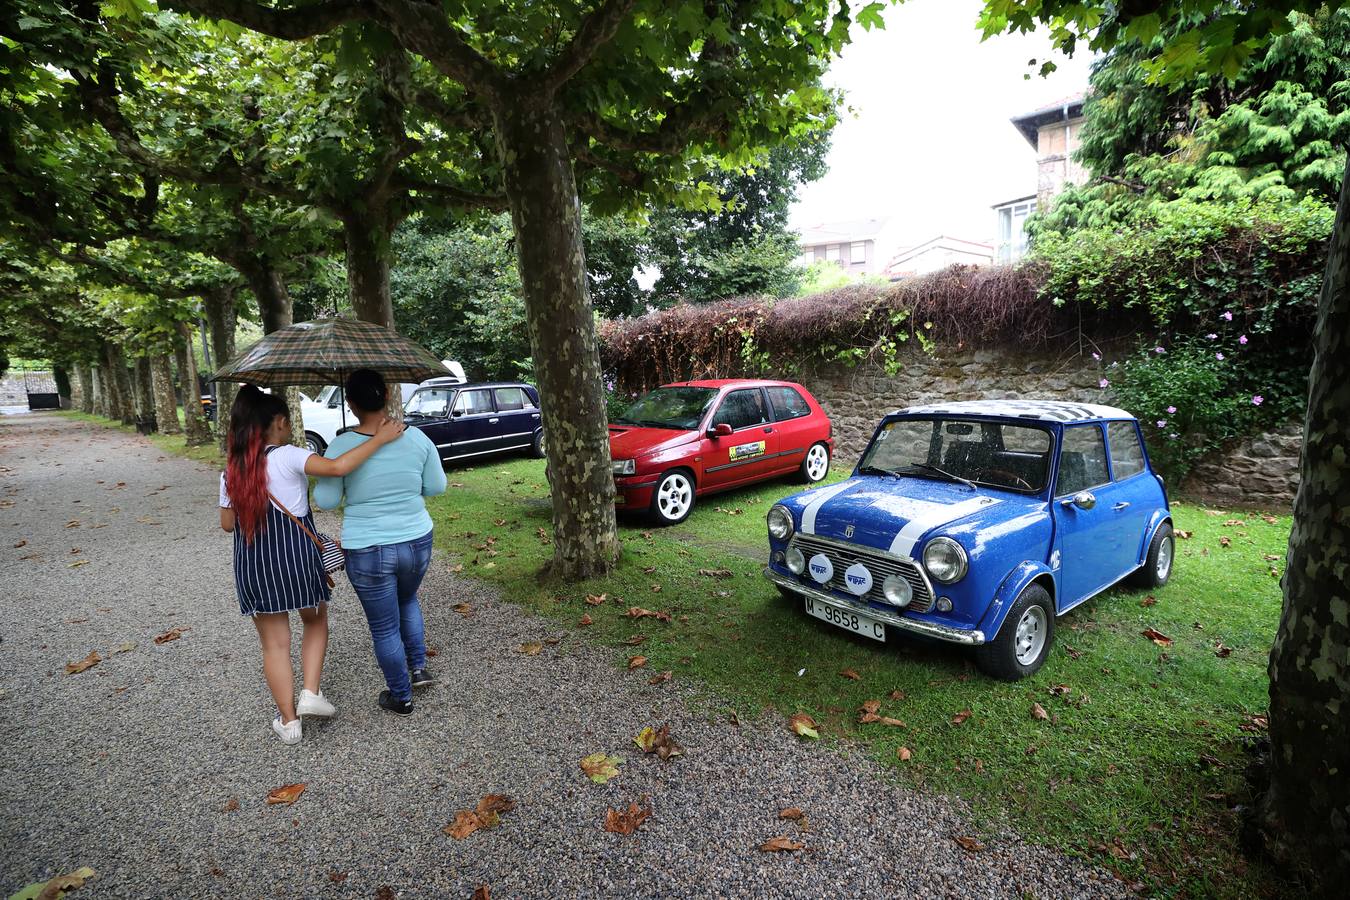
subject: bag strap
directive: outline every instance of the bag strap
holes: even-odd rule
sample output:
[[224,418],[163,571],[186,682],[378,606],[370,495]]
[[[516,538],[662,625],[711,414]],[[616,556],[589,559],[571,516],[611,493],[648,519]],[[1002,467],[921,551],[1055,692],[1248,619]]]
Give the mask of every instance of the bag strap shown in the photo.
[[297,517],[269,491],[267,492],[270,500],[275,505],[289,517],[311,540],[322,554],[323,549],[323,545],[319,538]]

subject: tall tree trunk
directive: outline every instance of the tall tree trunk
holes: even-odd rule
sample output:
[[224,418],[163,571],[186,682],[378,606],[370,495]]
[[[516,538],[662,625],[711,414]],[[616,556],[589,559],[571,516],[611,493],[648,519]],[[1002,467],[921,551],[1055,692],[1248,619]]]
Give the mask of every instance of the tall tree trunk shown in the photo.
[[143,355],[135,359],[133,371],[133,381],[136,404],[136,415],[139,420],[149,422],[152,431],[158,429],[158,423],[150,420],[155,419],[155,403],[150,362],[149,358]]
[[[203,304],[210,335],[212,351],[218,366],[223,366],[235,355],[235,341],[237,318],[236,289],[232,288],[218,288],[207,293]],[[219,447],[222,454],[226,452],[229,430],[229,413],[238,388],[233,382],[217,382],[216,432]]]
[[1284,605],[1270,660],[1270,786],[1261,806],[1268,846],[1286,863],[1313,874],[1328,895],[1350,884],[1350,165],[1347,161],[1313,337],[1314,350],[1298,490],[1284,576]]
[[93,414],[95,401],[94,390],[94,367],[84,362],[79,362],[74,364],[76,395],[73,399],[76,407],[82,413]]
[[63,365],[54,363],[52,371],[53,379],[57,389],[59,408],[69,408],[73,405],[72,386],[68,369]]
[[536,378],[540,389],[553,501],[553,573],[569,580],[602,574],[613,566],[619,553],[602,371],[586,277],[579,202],[563,125],[558,111],[551,105],[514,99],[499,103],[494,110],[495,130],[514,227]]
[[179,373],[183,383],[184,401],[184,415],[186,440],[187,446],[200,446],[210,443],[212,438],[208,425],[202,412],[195,356],[193,349],[193,329],[186,323],[179,323],[180,340],[175,343],[175,357]]
[[106,366],[102,364],[92,364],[89,368],[92,386],[91,397],[91,414],[106,418],[112,417],[109,411],[109,399],[105,376]]
[[350,302],[357,319],[390,328],[394,327],[390,280],[391,235],[390,214],[383,202],[371,202],[366,210],[345,212],[342,216],[346,251],[346,267]]
[[119,345],[109,342],[105,347],[109,365],[108,369],[111,404],[111,417],[119,420],[126,425],[134,425],[134,396],[131,383],[130,372],[127,366],[124,352]]
[[149,357],[149,365],[151,370],[155,415],[159,432],[166,434],[183,434],[183,427],[179,424],[177,398],[174,390],[172,366],[168,355],[161,352]]
[[[293,304],[281,273],[273,267],[264,259],[256,259],[245,267],[245,277],[256,297],[263,322],[264,333],[268,334],[293,324]],[[303,446],[305,441],[302,411],[297,388],[288,388],[285,393],[291,416],[293,443]]]

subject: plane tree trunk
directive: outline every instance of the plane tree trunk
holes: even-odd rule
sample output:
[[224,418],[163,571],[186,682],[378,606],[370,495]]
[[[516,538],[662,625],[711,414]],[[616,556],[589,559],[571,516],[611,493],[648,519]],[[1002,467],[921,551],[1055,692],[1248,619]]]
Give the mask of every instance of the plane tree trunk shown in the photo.
[[360,210],[346,210],[341,214],[345,241],[347,281],[351,306],[358,319],[391,328],[395,327],[390,286],[392,218],[384,199],[372,198]]
[[562,120],[553,102],[515,96],[494,104],[495,131],[513,223],[536,379],[544,401],[542,413],[553,499],[553,573],[568,580],[600,575],[613,567],[619,552],[602,374],[584,262],[579,202]]
[[73,366],[77,396],[72,398],[74,405],[78,411],[88,414],[94,413],[94,395],[93,366],[85,362],[75,362]]
[[105,345],[105,352],[108,361],[107,378],[110,398],[109,409],[109,417],[119,420],[126,425],[134,425],[134,399],[129,370],[127,366],[124,353],[119,345],[110,342]]
[[1283,609],[1269,663],[1270,691],[1269,730],[1271,749],[1269,786],[1259,812],[1268,847],[1281,862],[1306,873],[1329,894],[1350,884],[1350,159],[1339,200],[1313,338],[1314,349],[1298,490],[1285,565]]
[[185,433],[187,446],[201,446],[211,442],[212,436],[202,411],[200,399],[201,395],[192,343],[193,335],[191,326],[186,323],[179,323],[180,340],[175,343],[175,355],[178,371],[183,384]]
[[[205,296],[203,305],[209,332],[212,351],[218,366],[223,366],[234,356],[237,319],[237,294],[233,287],[213,289]],[[216,382],[216,433],[220,451],[225,454],[228,442],[229,414],[239,385],[229,382]]]
[[172,365],[167,354],[160,352],[150,357],[149,362],[151,373],[155,414],[158,430],[165,434],[183,434],[183,428],[179,421],[177,400],[174,387]]
[[158,430],[150,361],[148,357],[143,355],[136,358],[132,372],[137,420],[148,423],[152,431]]

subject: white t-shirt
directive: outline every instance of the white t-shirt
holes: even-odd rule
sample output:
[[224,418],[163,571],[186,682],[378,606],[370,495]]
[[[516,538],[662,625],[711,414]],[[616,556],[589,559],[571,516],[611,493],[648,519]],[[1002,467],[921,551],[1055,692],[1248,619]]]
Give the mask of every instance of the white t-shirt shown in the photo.
[[[267,454],[268,491],[296,517],[302,517],[309,512],[308,493],[308,480],[304,470],[307,460],[312,454],[310,450],[292,445],[281,445]],[[219,506],[227,509],[232,505],[226,489],[224,472],[220,478]]]

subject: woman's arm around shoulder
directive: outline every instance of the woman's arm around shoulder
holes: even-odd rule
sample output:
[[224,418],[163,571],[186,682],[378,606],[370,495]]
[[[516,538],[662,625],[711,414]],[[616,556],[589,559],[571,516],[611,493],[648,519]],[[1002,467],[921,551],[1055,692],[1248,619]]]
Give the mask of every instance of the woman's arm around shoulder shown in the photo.
[[[345,478],[336,476],[330,477],[318,477],[312,492],[312,502],[321,509],[329,510],[338,508],[342,503],[345,492]],[[336,437],[328,447],[324,455],[329,461],[340,456],[353,445],[353,439],[347,433]]]
[[345,477],[361,465],[383,445],[399,439],[402,435],[406,426],[401,422],[386,418],[379,426],[373,436],[332,459],[314,454],[307,459],[304,469],[306,475],[318,477]]
[[425,454],[422,477],[422,496],[436,496],[444,493],[447,488],[447,479],[437,446],[419,429],[413,429],[420,438],[420,443],[424,445]]

